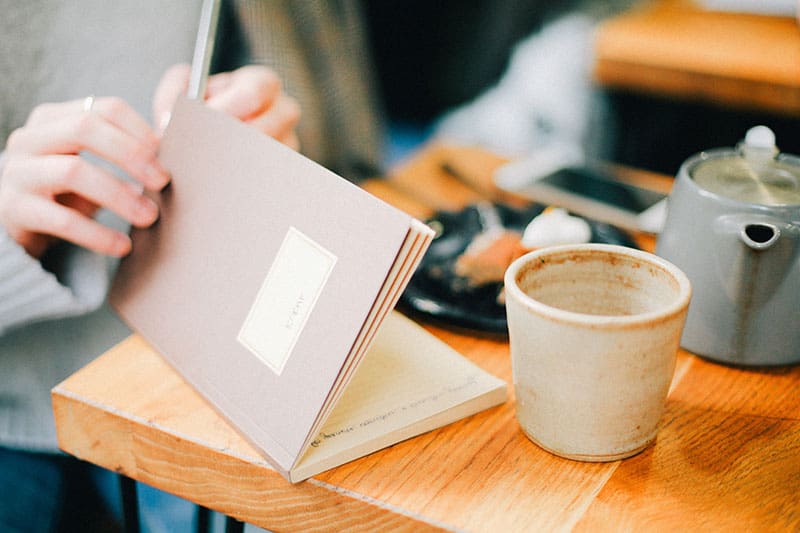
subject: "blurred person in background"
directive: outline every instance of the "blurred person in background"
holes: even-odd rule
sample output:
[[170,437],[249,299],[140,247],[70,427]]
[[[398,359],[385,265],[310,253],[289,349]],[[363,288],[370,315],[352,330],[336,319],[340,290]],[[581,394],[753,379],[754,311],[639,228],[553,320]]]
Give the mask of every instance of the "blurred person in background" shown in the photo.
[[603,95],[593,89],[590,78],[593,56],[592,43],[593,33],[598,22],[631,7],[641,0],[506,0],[502,1],[480,0],[466,3],[453,0],[432,3],[421,0],[388,0],[380,2],[364,1],[379,83],[392,133],[392,144],[389,157],[397,159],[430,138],[480,146],[502,154],[520,157],[538,149],[556,144],[568,144],[594,156],[607,156],[613,143],[613,115]]

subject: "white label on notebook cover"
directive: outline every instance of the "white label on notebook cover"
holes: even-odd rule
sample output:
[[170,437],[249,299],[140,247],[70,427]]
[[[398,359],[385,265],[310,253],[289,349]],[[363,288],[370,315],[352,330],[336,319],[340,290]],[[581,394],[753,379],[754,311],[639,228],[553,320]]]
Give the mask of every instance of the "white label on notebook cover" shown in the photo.
[[237,337],[238,341],[260,359],[277,374],[280,375],[337,261],[337,257],[294,227],[290,227]]

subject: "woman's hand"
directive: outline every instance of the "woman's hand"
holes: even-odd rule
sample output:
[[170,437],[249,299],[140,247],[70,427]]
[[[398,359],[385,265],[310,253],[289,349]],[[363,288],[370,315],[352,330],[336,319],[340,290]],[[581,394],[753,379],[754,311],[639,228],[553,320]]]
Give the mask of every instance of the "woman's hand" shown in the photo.
[[[249,65],[230,72],[222,73],[211,76],[208,81],[205,99],[208,106],[227,113],[255,127],[264,133],[295,149],[299,149],[299,143],[295,129],[300,117],[300,107],[294,99],[283,92],[280,79],[275,72],[264,66]],[[182,64],[170,68],[163,76],[155,95],[153,107],[155,124],[163,129],[169,120],[170,112],[178,95],[186,92],[190,74],[190,66]]]
[[[41,105],[34,109],[25,125],[10,134],[5,151],[6,160],[0,176],[0,226],[32,256],[39,257],[58,237],[99,253],[118,257],[128,254],[132,244],[128,236],[96,222],[92,217],[99,208],[108,208],[136,227],[148,227],[158,218],[158,206],[142,193],[143,189],[158,191],[169,182],[169,176],[156,159],[160,136],[129,105],[119,98],[108,97],[95,99],[90,110],[85,109],[85,100]],[[280,80],[272,70],[261,66],[247,66],[232,72],[213,75],[208,82],[206,101],[210,107],[224,111],[295,149],[300,148],[295,128],[301,114],[297,102],[282,91]],[[157,126],[165,126],[176,97],[187,90],[189,75],[189,65],[177,65],[167,71],[158,86],[153,105]],[[124,181],[105,168],[92,164],[78,154],[83,151],[89,152],[116,165],[139,183]]]
[[[151,225],[158,218],[158,209],[154,202],[142,194],[142,189],[161,190],[171,179],[156,158],[159,138],[143,118],[121,99],[110,97],[94,99],[90,109],[86,109],[88,100],[78,100],[61,103],[43,104],[33,110],[24,126],[16,130],[9,136],[5,152],[5,162],[0,179],[0,223],[11,237],[26,249],[30,255],[38,258],[57,237],[103,254],[123,257],[130,251],[131,242],[128,236],[94,221],[92,217],[99,208],[107,208],[135,226],[144,227]],[[106,169],[90,163],[79,155],[83,151],[89,152],[116,165],[139,183],[126,182]]]

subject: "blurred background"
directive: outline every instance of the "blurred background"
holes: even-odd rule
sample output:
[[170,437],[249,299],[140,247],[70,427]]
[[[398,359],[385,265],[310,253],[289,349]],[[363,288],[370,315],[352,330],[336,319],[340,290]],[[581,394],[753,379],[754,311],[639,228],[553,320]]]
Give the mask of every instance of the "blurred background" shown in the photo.
[[683,160],[702,149],[736,145],[750,126],[763,123],[774,130],[780,150],[799,154],[800,80],[800,36],[795,17],[796,2],[789,0],[684,0],[548,1],[544,0],[464,1],[383,0],[362,2],[376,81],[387,124],[386,163],[391,165],[434,136],[484,146],[514,157],[554,142],[577,142],[590,156],[674,175]]

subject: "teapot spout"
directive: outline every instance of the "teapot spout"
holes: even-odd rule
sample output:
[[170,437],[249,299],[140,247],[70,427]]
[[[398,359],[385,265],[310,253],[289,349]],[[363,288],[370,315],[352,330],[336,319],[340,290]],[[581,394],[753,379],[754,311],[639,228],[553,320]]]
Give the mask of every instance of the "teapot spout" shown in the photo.
[[766,216],[735,214],[719,217],[715,222],[717,270],[720,282],[732,303],[740,308],[744,306],[758,308],[770,299],[772,295],[791,270],[797,258],[800,240],[800,228]]
[[756,318],[762,315],[761,309],[774,307],[779,304],[771,304],[773,298],[786,298],[778,289],[792,272],[797,261],[800,239],[800,227],[779,221],[771,217],[748,214],[724,215],[716,220],[715,231],[717,238],[717,270],[720,282],[734,310],[732,341],[730,356],[732,360],[739,360],[753,348],[753,344],[760,338]]
[[780,238],[781,234],[779,227],[774,224],[762,222],[745,224],[740,230],[739,235],[742,242],[751,249],[757,251],[762,251],[768,249],[777,243]]

